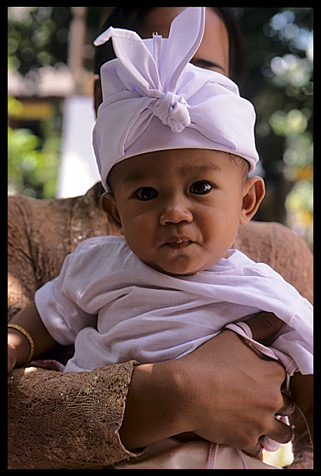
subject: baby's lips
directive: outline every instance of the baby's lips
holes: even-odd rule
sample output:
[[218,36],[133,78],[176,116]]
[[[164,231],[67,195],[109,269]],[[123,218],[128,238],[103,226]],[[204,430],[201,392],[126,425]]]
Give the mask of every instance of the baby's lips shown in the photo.
[[193,242],[189,237],[183,236],[172,236],[174,237],[170,237],[166,242],[168,244],[173,244],[171,243],[178,244],[189,243]]

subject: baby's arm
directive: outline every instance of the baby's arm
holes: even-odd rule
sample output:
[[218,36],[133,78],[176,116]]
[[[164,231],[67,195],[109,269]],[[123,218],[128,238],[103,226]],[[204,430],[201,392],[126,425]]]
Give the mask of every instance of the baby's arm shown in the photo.
[[284,322],[278,318],[272,313],[263,311],[259,315],[261,319],[250,319],[246,322],[249,326],[252,332],[253,339],[263,344],[267,345],[274,340],[274,335],[284,326]]
[[[19,326],[25,330],[32,340],[34,344],[34,349],[31,357],[34,358],[50,350],[57,345],[57,342],[50,336],[42,322],[34,303],[31,303],[13,317],[9,324],[11,324]],[[31,346],[29,340],[21,331],[16,328],[8,327],[8,373],[15,367],[21,366],[26,363],[30,355]]]

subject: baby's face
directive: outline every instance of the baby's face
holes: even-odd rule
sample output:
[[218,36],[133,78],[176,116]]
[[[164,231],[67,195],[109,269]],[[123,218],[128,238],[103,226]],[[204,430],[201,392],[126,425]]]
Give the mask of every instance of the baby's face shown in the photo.
[[129,247],[141,260],[156,269],[171,275],[189,275],[208,268],[224,257],[236,238],[239,224],[245,224],[249,219],[244,211],[244,201],[246,185],[242,179],[242,168],[239,162],[233,160],[224,152],[201,149],[182,149],[151,152],[127,159],[114,166],[110,178],[113,194],[105,194],[102,203],[105,210],[117,224]]

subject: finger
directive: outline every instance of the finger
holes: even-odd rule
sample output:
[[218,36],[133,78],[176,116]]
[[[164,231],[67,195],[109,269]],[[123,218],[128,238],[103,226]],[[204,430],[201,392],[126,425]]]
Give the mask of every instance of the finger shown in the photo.
[[262,446],[260,442],[258,440],[258,442],[255,446],[244,448],[242,450],[251,456],[261,460],[263,459]]
[[283,398],[283,405],[276,413],[276,415],[285,416],[289,416],[294,413],[295,409],[295,404],[293,400],[286,394],[282,392],[281,391]]
[[275,419],[273,427],[270,431],[266,433],[266,437],[267,436],[276,441],[283,444],[287,443],[291,440],[293,435],[293,431],[292,427],[286,424],[281,421]]

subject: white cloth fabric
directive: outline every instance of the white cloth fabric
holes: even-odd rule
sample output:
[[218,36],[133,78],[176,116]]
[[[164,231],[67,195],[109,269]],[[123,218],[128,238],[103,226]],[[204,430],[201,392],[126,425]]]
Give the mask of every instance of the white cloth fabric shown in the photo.
[[252,173],[258,160],[254,136],[255,111],[251,103],[240,96],[237,84],[221,74],[188,64],[201,43],[204,31],[205,19],[205,7],[191,7],[186,9],[173,20],[168,39],[156,34],[152,39],[142,40],[136,32],[111,27],[96,39],[95,45],[100,45],[111,38],[117,58],[104,64],[101,69],[101,77],[103,101],[98,110],[98,116],[93,133],[93,145],[103,185],[108,191],[106,179],[112,167],[119,162],[132,156],[157,150],[191,148],[211,149],[225,151],[242,157],[248,161]]
[[[86,240],[79,245],[74,253],[67,256],[58,278],[46,284],[36,292],[35,300],[38,311],[48,331],[57,342],[63,345],[75,343],[75,356],[67,363],[66,370],[77,372],[135,359],[142,363],[160,361],[182,357],[218,333],[230,323],[237,332],[246,335],[247,331],[232,323],[241,319],[245,320],[252,314],[263,310],[273,312],[285,323],[271,347],[274,352],[270,355],[281,359],[290,375],[298,368],[303,375],[313,373],[312,352],[312,305],[278,274],[266,264],[254,262],[237,250],[231,250],[228,257],[222,259],[209,269],[190,276],[173,277],[154,270],[133,254],[122,237],[103,236]],[[259,344],[266,354],[272,350]]]
[[183,443],[173,438],[168,438],[148,446],[142,455],[137,458],[133,458],[116,464],[110,469],[210,469],[282,469],[282,468],[266,463],[248,455],[240,450],[224,445],[215,445],[214,453],[212,457],[210,448],[212,446],[207,440],[196,440]]

